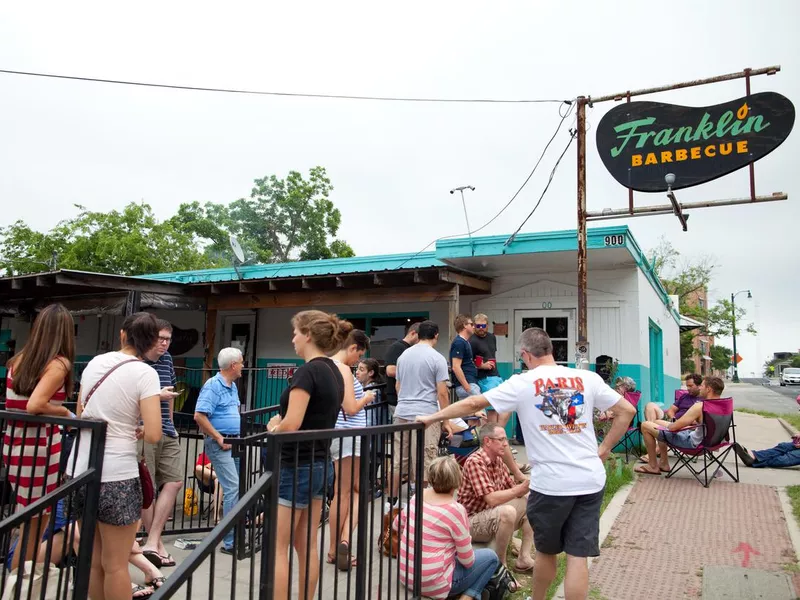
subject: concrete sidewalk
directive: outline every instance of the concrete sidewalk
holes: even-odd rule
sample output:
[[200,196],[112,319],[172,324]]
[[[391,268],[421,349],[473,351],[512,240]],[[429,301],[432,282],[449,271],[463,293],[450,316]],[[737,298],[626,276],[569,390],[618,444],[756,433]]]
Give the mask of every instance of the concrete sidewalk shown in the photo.
[[[732,482],[727,475],[714,480],[706,490],[687,471],[668,479],[662,476],[639,476],[602,545],[601,555],[590,567],[591,598],[617,600],[648,598],[680,599],[685,598],[768,598],[779,600],[796,598],[800,585],[795,548],[791,538],[787,518],[794,519],[782,506],[780,493],[786,485],[800,485],[800,470],[754,469],[739,464],[740,483]],[[778,420],[738,412],[735,417],[737,441],[752,449],[763,449],[789,439],[789,435]],[[734,465],[732,452],[725,465],[733,471]]]

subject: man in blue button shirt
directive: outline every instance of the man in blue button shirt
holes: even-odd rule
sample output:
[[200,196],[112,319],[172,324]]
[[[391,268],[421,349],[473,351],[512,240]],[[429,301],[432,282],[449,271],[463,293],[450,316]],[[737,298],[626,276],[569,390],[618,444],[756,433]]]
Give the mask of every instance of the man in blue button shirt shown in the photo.
[[[199,428],[205,435],[204,450],[211,462],[219,484],[223,491],[223,511],[227,516],[238,501],[239,483],[239,461],[232,456],[231,445],[223,442],[225,437],[238,437],[240,433],[239,395],[235,381],[241,377],[243,365],[243,357],[240,350],[231,347],[220,350],[217,360],[220,371],[205,383],[197,399],[194,418]],[[232,553],[235,527],[224,538],[222,552]]]

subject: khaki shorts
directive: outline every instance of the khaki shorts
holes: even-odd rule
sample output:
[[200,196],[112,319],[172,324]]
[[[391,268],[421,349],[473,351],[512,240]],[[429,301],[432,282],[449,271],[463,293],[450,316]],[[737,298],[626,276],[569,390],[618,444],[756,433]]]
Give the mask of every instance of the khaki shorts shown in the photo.
[[164,483],[184,481],[184,473],[180,438],[175,438],[164,435],[160,441],[155,444],[144,443],[141,439],[138,445],[139,455],[144,457],[147,466],[154,481],[155,488],[159,489]]
[[[493,507],[477,513],[469,518],[471,535],[474,542],[483,543],[489,543],[496,535],[499,525],[500,520],[499,513],[499,507]],[[515,531],[522,527],[527,517],[526,513],[527,507],[527,495],[521,498],[516,498],[507,503],[515,508],[516,512]]]
[[[416,459],[416,435],[409,431],[394,432],[393,466],[396,474],[402,476],[408,473],[409,481],[414,482],[416,475],[415,469]],[[438,446],[441,433],[441,423],[437,422],[425,429],[424,436],[423,479],[425,478],[425,470],[430,462],[438,456]],[[416,422],[398,417],[394,417],[394,424],[406,424]],[[402,465],[400,460],[402,452]],[[401,453],[401,444],[403,445]]]

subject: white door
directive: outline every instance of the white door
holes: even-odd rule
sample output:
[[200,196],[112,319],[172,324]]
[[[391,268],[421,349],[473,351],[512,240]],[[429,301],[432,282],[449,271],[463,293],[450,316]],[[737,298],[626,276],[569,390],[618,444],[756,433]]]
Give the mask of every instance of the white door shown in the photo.
[[251,406],[250,400],[254,383],[254,377],[252,367],[256,367],[256,360],[254,342],[256,322],[255,315],[232,315],[223,317],[223,339],[219,348],[234,347],[242,352],[244,359],[244,370],[241,378],[237,383],[240,400],[247,408]]
[[[515,339],[525,330],[532,327],[537,327],[545,330],[553,341],[554,356],[556,363],[567,366],[569,362],[574,362],[575,336],[574,318],[572,310],[515,310]],[[527,369],[520,360],[520,369]]]

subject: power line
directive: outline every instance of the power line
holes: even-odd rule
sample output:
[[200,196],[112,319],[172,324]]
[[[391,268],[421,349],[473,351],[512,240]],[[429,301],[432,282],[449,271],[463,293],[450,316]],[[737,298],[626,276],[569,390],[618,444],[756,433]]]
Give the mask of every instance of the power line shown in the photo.
[[564,114],[559,106],[559,114],[561,118],[553,134],[545,146],[533,168],[521,186],[511,198],[491,219],[475,230],[469,231],[465,234],[454,234],[437,238],[428,244],[419,251],[404,261],[395,269],[399,269],[418,256],[432,245],[439,241],[449,239],[461,237],[465,235],[472,235],[479,232],[487,227],[499,217],[511,205],[528,183],[534,174],[548,149],[554,140],[564,122],[572,112],[574,105],[574,101],[565,101],[563,103],[569,106]]
[[261,91],[255,90],[190,86],[137,81],[97,78],[0,69],[0,73],[7,74],[77,81],[180,90],[268,96],[350,100],[430,103],[471,103],[500,104],[573,103],[569,100],[545,99],[503,99],[473,98],[469,99],[455,98],[394,97],[306,93]]
[[505,247],[512,243],[515,237],[537,209],[541,203],[545,195],[548,190],[560,163],[577,134],[577,130],[570,130],[570,138],[564,149],[555,164],[551,172],[547,183],[542,192],[539,199],[534,207],[512,235],[508,238],[504,244]]

